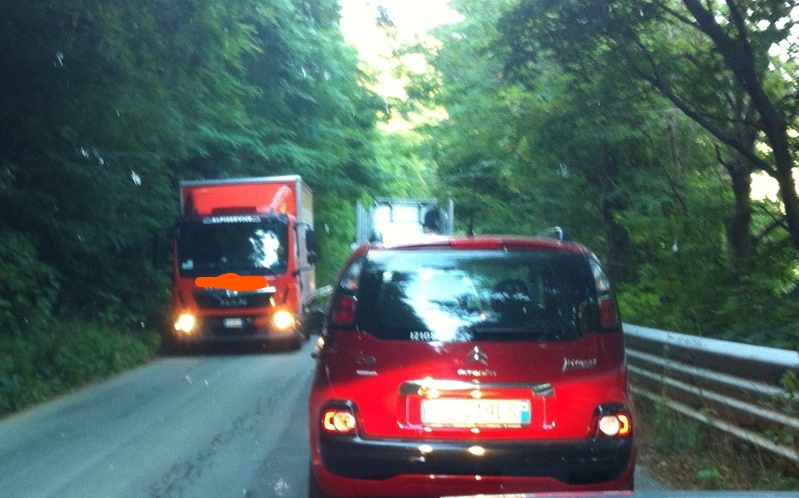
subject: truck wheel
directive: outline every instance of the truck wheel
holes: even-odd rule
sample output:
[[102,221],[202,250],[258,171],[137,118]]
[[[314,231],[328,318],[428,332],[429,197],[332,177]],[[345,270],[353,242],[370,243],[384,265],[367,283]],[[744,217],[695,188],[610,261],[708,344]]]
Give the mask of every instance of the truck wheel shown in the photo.
[[167,356],[183,355],[191,352],[192,344],[181,341],[174,337],[170,332],[162,333],[161,340],[161,351],[162,355]]
[[172,355],[176,353],[178,349],[178,346],[175,340],[169,332],[161,333],[161,351],[162,355]]

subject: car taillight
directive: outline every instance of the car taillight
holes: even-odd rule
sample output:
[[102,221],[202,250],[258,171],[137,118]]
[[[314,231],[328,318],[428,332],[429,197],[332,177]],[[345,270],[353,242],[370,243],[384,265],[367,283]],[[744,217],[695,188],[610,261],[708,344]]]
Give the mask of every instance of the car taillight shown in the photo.
[[618,317],[615,304],[611,297],[601,297],[599,300],[599,314],[600,326],[603,328],[614,328],[618,326]]
[[338,296],[335,301],[332,310],[331,320],[334,325],[348,325],[354,323],[356,303],[355,297],[343,295],[345,296]]
[[320,423],[322,431],[329,434],[344,435],[350,435],[356,433],[357,422],[354,410],[348,406],[334,406],[326,408],[322,411]]
[[623,438],[632,436],[633,424],[631,411],[622,404],[618,403],[611,403],[598,406],[594,413],[589,431],[591,436],[604,437],[616,437]]

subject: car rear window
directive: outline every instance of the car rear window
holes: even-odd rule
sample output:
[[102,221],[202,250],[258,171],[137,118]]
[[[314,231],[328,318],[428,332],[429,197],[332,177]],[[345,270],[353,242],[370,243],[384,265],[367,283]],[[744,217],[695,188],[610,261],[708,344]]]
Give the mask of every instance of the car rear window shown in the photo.
[[394,250],[371,252],[368,258],[358,264],[357,304],[355,318],[357,327],[381,339],[396,340],[456,342],[476,340],[495,341],[562,341],[576,339],[588,331],[598,329],[597,289],[589,258],[583,254],[542,251],[523,251]]

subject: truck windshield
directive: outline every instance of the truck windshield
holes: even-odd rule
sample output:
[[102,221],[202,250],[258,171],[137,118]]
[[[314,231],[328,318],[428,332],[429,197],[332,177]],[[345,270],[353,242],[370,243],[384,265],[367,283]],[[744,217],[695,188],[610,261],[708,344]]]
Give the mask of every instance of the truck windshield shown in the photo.
[[195,221],[179,223],[177,234],[177,261],[179,273],[183,277],[216,276],[230,272],[242,275],[268,275],[285,273],[287,267],[288,227],[288,218],[284,216],[265,218],[248,216],[220,216],[208,217]]

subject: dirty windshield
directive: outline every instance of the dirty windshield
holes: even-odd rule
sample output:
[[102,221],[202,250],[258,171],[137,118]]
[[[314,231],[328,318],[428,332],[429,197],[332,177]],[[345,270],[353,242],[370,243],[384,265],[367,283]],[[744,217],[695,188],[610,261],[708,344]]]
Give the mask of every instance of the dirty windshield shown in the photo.
[[267,275],[285,273],[287,263],[287,246],[288,224],[286,218],[262,220],[257,217],[216,217],[194,222],[180,224],[177,232],[178,265],[181,276],[187,277],[208,276],[216,276],[230,272],[242,275]]

